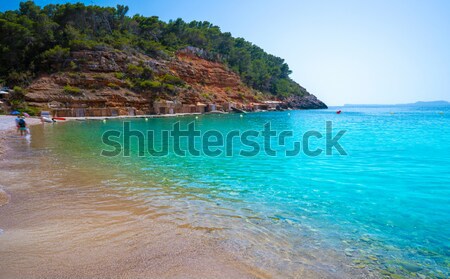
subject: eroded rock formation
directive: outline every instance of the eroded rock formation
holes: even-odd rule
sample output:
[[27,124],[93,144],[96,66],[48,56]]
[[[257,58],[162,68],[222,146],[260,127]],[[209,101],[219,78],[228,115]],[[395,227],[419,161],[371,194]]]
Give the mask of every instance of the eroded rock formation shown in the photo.
[[[173,90],[177,93],[166,97],[185,103],[220,103],[231,102],[242,105],[275,98],[254,90],[245,85],[237,74],[227,68],[224,64],[207,60],[187,51],[178,52],[175,57],[166,59],[155,59],[139,53],[133,54],[117,51],[96,51],[86,50],[72,52],[70,58],[65,62],[64,70],[57,73],[42,75],[35,79],[26,90],[25,100],[30,105],[41,109],[86,107],[93,108],[117,108],[120,114],[128,114],[129,108],[134,108],[138,114],[152,113],[152,104],[158,92],[154,90],[136,90],[128,80],[121,77],[131,65],[146,67],[156,76],[169,75],[178,77],[185,82],[186,86]],[[305,109],[314,108],[326,108],[326,105],[319,100],[313,94],[303,97],[290,97],[285,100],[288,107]]]

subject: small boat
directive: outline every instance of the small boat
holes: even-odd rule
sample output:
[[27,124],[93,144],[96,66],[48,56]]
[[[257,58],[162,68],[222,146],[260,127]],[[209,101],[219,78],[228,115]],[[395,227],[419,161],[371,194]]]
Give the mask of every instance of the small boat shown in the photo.
[[227,113],[222,111],[214,110],[215,111],[211,111],[204,113],[207,114],[227,114]]
[[231,108],[233,112],[242,113],[246,113],[246,111],[244,111],[244,110],[233,107],[231,107]]
[[339,110],[335,112],[337,113],[335,114],[339,114],[343,111]]
[[41,121],[44,122],[49,123],[53,123],[56,122],[52,119],[48,117],[41,117]]
[[54,119],[52,120],[65,121],[66,119],[67,118],[59,117],[55,117],[51,119]]

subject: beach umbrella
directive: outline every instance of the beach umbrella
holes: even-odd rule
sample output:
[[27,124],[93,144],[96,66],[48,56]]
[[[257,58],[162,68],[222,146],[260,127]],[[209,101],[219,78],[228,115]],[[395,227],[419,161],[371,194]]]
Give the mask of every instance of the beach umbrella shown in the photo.
[[13,111],[9,114],[14,115],[19,115],[20,113],[20,112],[16,110],[17,111]]

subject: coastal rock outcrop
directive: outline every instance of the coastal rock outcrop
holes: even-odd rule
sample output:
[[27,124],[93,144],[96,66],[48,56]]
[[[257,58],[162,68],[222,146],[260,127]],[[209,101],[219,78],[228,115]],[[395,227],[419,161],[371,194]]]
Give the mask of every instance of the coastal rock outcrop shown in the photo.
[[177,59],[175,59],[170,62],[170,68],[181,78],[189,84],[200,84],[204,86],[208,86],[220,88],[236,88],[243,85],[239,76],[235,73],[225,68],[223,64],[217,62],[213,62],[202,59],[193,55],[188,55],[183,53],[177,54]]
[[[175,100],[188,104],[203,103],[215,103],[220,104],[231,102],[242,106],[275,98],[274,96],[259,92],[249,87],[243,83],[239,75],[227,68],[225,64],[204,59],[195,53],[187,51],[179,51],[173,58],[157,59],[138,53],[127,53],[115,50],[83,50],[71,52],[61,71],[50,74],[40,74],[26,89],[24,100],[31,106],[44,110],[55,108],[116,108],[119,114],[128,114],[131,108],[138,114],[152,113],[152,105],[156,95],[160,94],[160,90],[170,89],[164,98]],[[312,95],[290,97],[283,100],[288,107],[300,109],[309,109],[326,108],[325,104]],[[144,69],[149,69],[152,79],[147,82],[142,78],[131,80],[126,74],[132,69]],[[179,78],[184,84],[179,86],[168,85],[160,78],[166,76]],[[150,88],[144,87],[150,84]]]
[[303,97],[295,96],[287,98],[284,100],[287,106],[291,108],[300,109],[326,109],[328,108],[326,104],[321,101],[314,95],[310,94],[311,95],[301,96]]
[[186,52],[178,52],[175,60],[171,60],[168,65],[172,72],[190,85],[199,96],[199,101],[208,102],[220,102],[232,101],[238,103],[255,101],[255,91],[244,84],[238,75],[227,68],[224,64],[207,60],[200,57],[192,53]]

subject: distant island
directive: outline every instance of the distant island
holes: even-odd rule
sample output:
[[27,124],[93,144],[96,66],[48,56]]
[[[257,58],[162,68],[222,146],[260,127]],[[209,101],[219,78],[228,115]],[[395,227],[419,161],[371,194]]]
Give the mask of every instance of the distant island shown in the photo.
[[419,101],[414,103],[396,104],[344,104],[345,107],[377,107],[396,106],[408,106],[427,107],[450,106],[450,102],[441,100],[439,101]]
[[204,112],[210,110],[228,110],[232,107],[247,110],[258,110],[271,109],[271,102],[277,102],[279,108],[308,109],[328,108],[325,104],[289,77],[291,71],[283,59],[267,53],[261,48],[242,38],[236,38],[207,21],[184,22],[181,18],[167,22],[162,21],[156,16],[146,17],[141,15],[127,16],[128,6],[119,5],[115,8],[81,4],[50,4],[41,8],[32,1],[21,2],[19,10],[0,12],[0,29],[2,33],[0,40],[0,85],[12,89],[7,100],[8,109],[35,114],[43,110],[50,110],[59,116],[99,116]]

